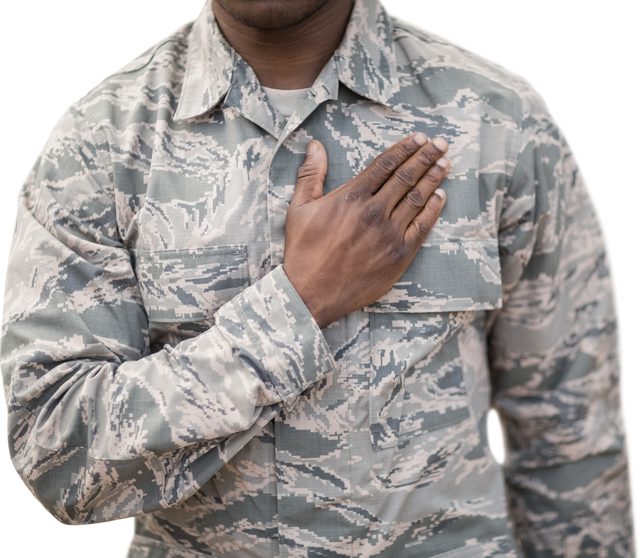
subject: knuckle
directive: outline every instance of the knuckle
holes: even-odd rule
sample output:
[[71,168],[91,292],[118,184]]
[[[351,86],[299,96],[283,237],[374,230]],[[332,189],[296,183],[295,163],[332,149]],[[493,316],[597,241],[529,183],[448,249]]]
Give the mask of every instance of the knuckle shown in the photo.
[[374,167],[378,172],[380,174],[386,175],[390,175],[395,170],[397,166],[397,162],[391,155],[387,154],[383,154],[378,157],[374,160]]
[[375,202],[367,205],[363,213],[363,220],[365,224],[370,227],[377,226],[383,214],[383,205],[377,202]]
[[425,205],[426,201],[423,195],[419,190],[414,189],[407,193],[405,197],[405,201],[411,208],[416,209],[421,208]]
[[297,179],[300,180],[310,177],[314,175],[314,168],[311,164],[305,163],[303,163],[299,168],[297,174]]
[[431,190],[436,187],[446,178],[446,174],[439,166],[435,166],[430,169],[424,174],[421,180],[422,183],[426,183]]
[[410,157],[414,154],[415,150],[415,148],[412,144],[406,143],[402,143],[398,145],[398,149],[402,158],[406,159]]
[[438,215],[438,211],[428,206],[427,206],[421,216],[421,218],[415,221],[415,225],[419,234],[426,236],[431,231],[437,220]]
[[359,201],[360,197],[360,193],[354,190],[350,190],[345,194],[344,199],[348,204],[353,204]]
[[435,160],[434,154],[430,152],[431,151],[427,149],[423,149],[419,151],[417,156],[421,164],[426,166],[430,166]]
[[389,257],[394,265],[399,265],[403,264],[406,260],[410,253],[409,247],[403,242],[399,242],[391,245],[388,252]]
[[396,169],[393,176],[400,184],[406,188],[412,187],[415,182],[413,174],[410,170],[403,166]]
[[426,237],[432,229],[433,225],[431,219],[427,220],[429,221],[425,220],[416,221],[415,225],[418,235],[422,238]]

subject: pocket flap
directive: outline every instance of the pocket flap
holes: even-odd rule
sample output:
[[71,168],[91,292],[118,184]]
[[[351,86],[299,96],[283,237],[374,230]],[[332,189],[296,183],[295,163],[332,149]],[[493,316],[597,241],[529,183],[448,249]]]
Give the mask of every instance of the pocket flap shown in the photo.
[[502,307],[502,288],[497,238],[471,238],[450,238],[440,241],[429,241],[421,247],[410,265],[400,278],[385,295],[372,304],[363,309],[367,312],[437,312],[492,309]]
[[202,248],[148,251],[137,251],[133,253],[135,266],[143,300],[150,321],[163,322],[177,322],[200,321],[211,318],[217,309],[248,286],[247,260],[247,245],[229,245]]

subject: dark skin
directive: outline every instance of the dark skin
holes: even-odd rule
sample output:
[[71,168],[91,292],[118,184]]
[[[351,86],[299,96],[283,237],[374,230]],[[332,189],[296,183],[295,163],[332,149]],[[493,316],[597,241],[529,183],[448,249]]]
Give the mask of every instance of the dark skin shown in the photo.
[[213,6],[216,20],[222,32],[229,43],[253,69],[262,85],[276,89],[301,89],[310,87],[341,42],[352,8],[352,0],[213,0]]
[[[323,196],[323,185],[327,170],[327,154],[321,143],[315,140],[309,143],[305,160],[299,170],[296,188],[287,213],[285,240],[284,271],[319,326],[323,328],[343,316],[370,304],[385,294],[405,271],[437,221],[446,199],[445,193],[439,186],[449,172],[449,162],[444,156],[449,145],[441,137],[430,141],[423,133],[416,133],[400,141],[376,158],[362,173],[331,193]],[[213,0],[214,11],[219,26],[228,42],[252,67],[262,85],[279,89],[301,89],[311,86],[342,40],[352,7],[352,0]]]

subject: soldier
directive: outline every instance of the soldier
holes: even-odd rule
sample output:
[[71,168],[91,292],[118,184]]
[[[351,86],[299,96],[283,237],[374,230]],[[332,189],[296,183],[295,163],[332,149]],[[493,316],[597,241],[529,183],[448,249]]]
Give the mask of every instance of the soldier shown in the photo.
[[[194,23],[180,29],[73,105],[58,125],[23,188],[7,283],[2,349],[13,461],[26,484],[57,519],[73,525],[136,516],[130,557],[275,556],[632,556],[626,461],[618,405],[618,374],[610,278],[599,228],[572,155],[541,100],[523,80],[463,50],[387,16],[376,0],[213,0]],[[506,426],[508,457],[504,471],[487,450],[486,415],[493,404]]]

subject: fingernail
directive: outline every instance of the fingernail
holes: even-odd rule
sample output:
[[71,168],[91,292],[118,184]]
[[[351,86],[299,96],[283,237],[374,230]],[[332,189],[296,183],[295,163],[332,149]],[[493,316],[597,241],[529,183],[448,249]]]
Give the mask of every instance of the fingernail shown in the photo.
[[439,188],[433,192],[433,195],[437,196],[442,200],[444,200],[446,196],[446,195],[443,189]]
[[445,139],[440,138],[436,138],[433,140],[433,144],[441,151],[445,152],[448,148],[448,144]]
[[449,162],[446,158],[442,157],[437,160],[435,164],[443,169],[445,169],[448,167],[449,163]]
[[428,140],[428,138],[425,134],[421,132],[418,132],[414,134],[414,140],[417,144],[421,146],[425,144]]
[[308,145],[307,150],[307,155],[313,155],[318,151],[318,147],[315,141],[311,141]]

